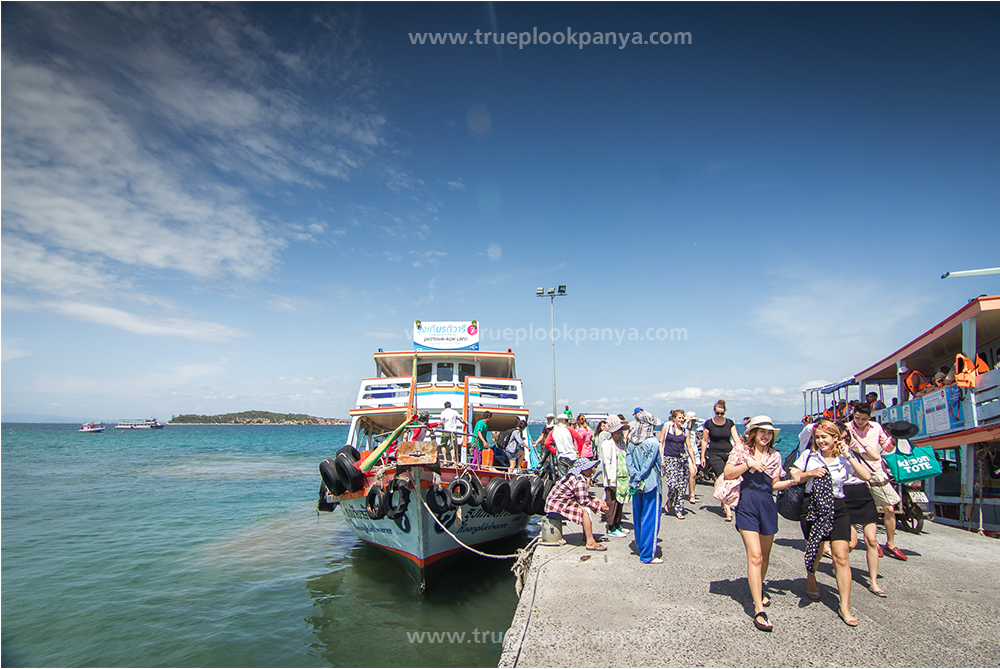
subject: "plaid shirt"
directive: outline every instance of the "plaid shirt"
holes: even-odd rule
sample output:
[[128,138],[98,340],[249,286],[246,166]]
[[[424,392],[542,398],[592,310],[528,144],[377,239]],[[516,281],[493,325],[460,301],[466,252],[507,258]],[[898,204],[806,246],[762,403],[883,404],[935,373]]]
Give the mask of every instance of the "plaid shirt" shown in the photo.
[[557,513],[578,524],[583,524],[585,506],[596,512],[600,510],[600,502],[589,495],[589,488],[586,478],[581,475],[569,475],[560,480],[552,489],[544,507],[546,513]]
[[634,415],[634,419],[629,424],[629,441],[635,444],[641,443],[646,439],[654,436],[655,432],[655,425],[657,421],[653,415],[647,411],[644,410]]

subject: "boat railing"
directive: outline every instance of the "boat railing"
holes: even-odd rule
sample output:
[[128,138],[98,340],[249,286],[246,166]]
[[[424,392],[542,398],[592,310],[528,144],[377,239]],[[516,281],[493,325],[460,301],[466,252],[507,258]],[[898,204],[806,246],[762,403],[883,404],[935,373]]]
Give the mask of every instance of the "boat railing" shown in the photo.
[[918,425],[919,431],[914,439],[945,435],[994,423],[1000,419],[1000,370],[993,370],[977,377],[976,388],[970,389],[952,385],[937,388],[921,396],[877,412],[872,417],[879,422],[884,423],[902,420]]
[[409,398],[411,381],[410,377],[388,377],[376,379],[367,379],[362,382],[358,395],[356,406],[360,408],[368,408],[388,406],[406,406]]
[[991,424],[1000,420],[1000,370],[995,369],[977,377],[976,390],[973,402],[974,418],[978,427],[984,424]]
[[467,377],[469,403],[475,405],[484,405],[502,407],[514,407],[519,408],[523,407],[523,391],[521,379],[508,379],[489,377]]

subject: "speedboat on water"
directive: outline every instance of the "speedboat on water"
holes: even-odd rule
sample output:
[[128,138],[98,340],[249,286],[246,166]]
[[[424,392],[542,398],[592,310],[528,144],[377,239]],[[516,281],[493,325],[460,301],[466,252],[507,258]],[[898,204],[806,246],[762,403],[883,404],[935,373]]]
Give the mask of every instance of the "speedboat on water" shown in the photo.
[[164,424],[158,422],[156,418],[149,418],[151,419],[127,420],[120,420],[114,429],[164,429]]
[[[485,465],[468,465],[472,441],[471,428],[490,411],[489,431],[516,429],[519,420],[527,418],[521,379],[516,378],[513,352],[480,352],[477,321],[430,323],[415,322],[413,351],[375,352],[375,376],[361,381],[346,445],[320,465],[321,479],[319,510],[331,511],[338,506],[352,530],[361,540],[382,549],[406,568],[423,591],[444,569],[447,559],[524,531],[531,514],[541,513],[552,482],[538,477],[491,467],[488,450]],[[457,461],[446,457],[444,444],[450,435],[442,431],[439,417],[448,401],[468,426],[456,436],[461,454]]]
[[106,427],[101,421],[100,423],[94,422],[90,422],[86,423],[83,423],[78,431],[85,433],[101,433],[105,431]]

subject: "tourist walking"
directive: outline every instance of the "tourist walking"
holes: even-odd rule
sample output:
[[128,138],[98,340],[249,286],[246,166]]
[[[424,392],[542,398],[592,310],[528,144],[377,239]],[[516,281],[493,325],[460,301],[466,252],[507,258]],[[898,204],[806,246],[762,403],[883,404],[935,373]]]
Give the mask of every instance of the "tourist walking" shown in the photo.
[[594,551],[603,551],[607,549],[594,538],[591,517],[589,511],[607,511],[607,506],[605,502],[590,496],[589,490],[596,461],[581,458],[576,461],[565,475],[553,487],[547,499],[544,510],[546,514],[554,513],[566,520],[582,525],[584,533],[586,549]]
[[693,504],[699,499],[695,496],[697,472],[701,464],[697,430],[698,420],[695,412],[689,411],[685,414],[686,425],[688,437],[685,452],[689,478],[688,493],[688,501]]
[[597,443],[605,479],[605,499],[608,509],[605,517],[608,535],[615,537],[625,537],[629,531],[621,526],[624,508],[629,496],[629,476],[622,447],[622,435],[625,425],[616,417],[611,417],[599,425],[602,429],[598,432]]
[[[701,447],[702,460],[709,464],[716,478],[723,476],[726,464],[734,444],[741,443],[735,424],[732,420],[725,417],[726,409],[726,402],[720,398],[714,406],[714,418],[705,421]],[[723,501],[721,505],[726,521],[730,523],[733,519],[731,507]]]
[[685,410],[675,410],[670,413],[670,420],[666,422],[660,432],[659,443],[662,460],[663,476],[663,488],[662,495],[667,513],[674,513],[678,519],[684,520],[684,504],[688,491],[688,481],[689,475],[684,456],[687,449],[688,434],[685,424]]
[[574,430],[568,427],[568,420],[565,414],[559,414],[555,419],[554,427],[545,440],[545,446],[552,454],[556,456],[555,467],[557,478],[563,478],[578,458],[580,447],[581,438]]
[[847,449],[840,429],[829,419],[820,419],[814,426],[809,448],[800,454],[790,469],[795,484],[805,483],[805,493],[800,520],[801,530],[806,541],[805,562],[807,574],[807,596],[813,600],[821,599],[815,572],[822,557],[821,543],[831,541],[835,573],[840,600],[839,615],[848,626],[857,627],[858,621],[850,611],[851,571],[849,562],[850,518],[844,496],[844,485],[850,475],[865,481],[871,479],[871,472],[861,459]]
[[587,422],[585,414],[581,413],[577,416],[575,429],[582,439],[582,443],[579,456],[590,459],[594,458],[594,452],[592,444],[594,434],[591,430]]
[[780,480],[785,475],[781,457],[774,447],[779,430],[767,415],[759,415],[750,420],[742,441],[731,452],[724,471],[725,478],[731,480],[741,478],[739,503],[735,513],[735,524],[743,539],[747,556],[747,580],[754,605],[754,625],[758,630],[769,632],[774,629],[764,609],[771,604],[763,586],[768,570],[770,553],[778,526],[778,516],[773,492],[795,485],[793,480]]
[[663,562],[662,558],[655,557],[660,515],[659,488],[659,443],[657,437],[651,436],[640,443],[629,442],[626,452],[626,462],[629,475],[629,488],[633,498],[633,518],[635,543],[642,562],[646,564],[658,564]]

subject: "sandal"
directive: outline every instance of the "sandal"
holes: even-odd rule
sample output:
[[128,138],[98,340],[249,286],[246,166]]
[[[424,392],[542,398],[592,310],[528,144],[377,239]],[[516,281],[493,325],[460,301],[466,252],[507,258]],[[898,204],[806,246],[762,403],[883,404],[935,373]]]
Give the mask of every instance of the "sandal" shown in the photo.
[[761,631],[768,632],[773,632],[773,626],[769,623],[767,615],[765,612],[760,612],[755,614],[753,621],[756,628]]
[[858,627],[859,623],[858,619],[854,618],[846,618],[842,612],[838,610],[838,615],[844,622],[844,623],[850,627]]
[[591,551],[595,551],[602,552],[607,550],[607,547],[601,544],[596,544],[593,546],[586,546],[586,550]]
[[765,607],[769,607],[771,603],[771,601],[769,597],[765,595],[762,598],[762,606]]
[[819,591],[811,591],[807,589],[806,593],[809,599],[816,601],[820,600],[820,595]]
[[676,518],[682,520],[684,520],[686,516],[679,511],[676,514]]

